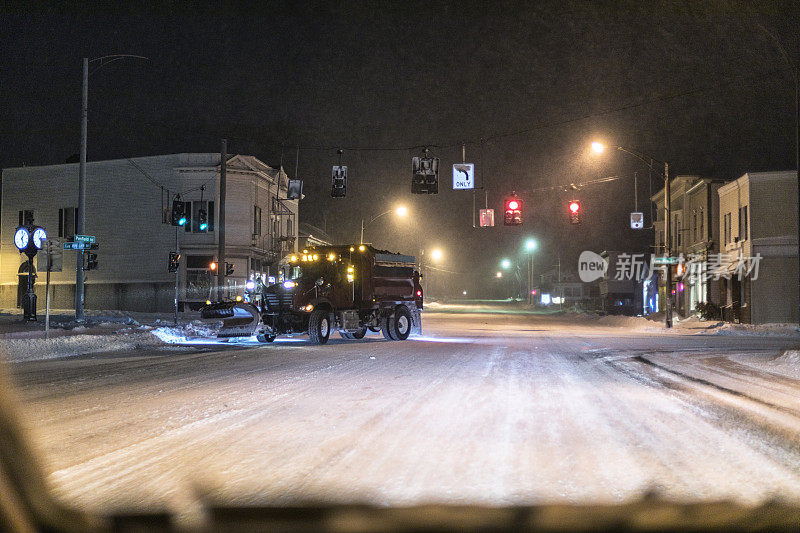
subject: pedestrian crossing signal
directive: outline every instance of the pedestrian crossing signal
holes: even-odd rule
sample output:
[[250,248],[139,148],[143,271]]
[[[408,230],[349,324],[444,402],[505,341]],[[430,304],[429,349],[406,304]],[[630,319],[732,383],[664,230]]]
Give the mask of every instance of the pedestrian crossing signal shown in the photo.
[[177,272],[179,267],[181,254],[176,252],[169,252],[168,272],[173,273]]

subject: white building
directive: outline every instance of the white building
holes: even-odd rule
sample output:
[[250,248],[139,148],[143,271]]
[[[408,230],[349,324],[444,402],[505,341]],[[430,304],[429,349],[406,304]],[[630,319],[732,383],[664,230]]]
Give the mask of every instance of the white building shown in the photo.
[[[797,175],[795,171],[747,173],[719,189],[719,226],[721,238],[720,252],[729,258],[716,271],[722,276],[723,314],[725,319],[757,324],[779,322],[797,323],[798,319],[798,194]],[[760,256],[760,260],[752,259]]]
[[[216,276],[209,267],[216,259],[218,242],[220,153],[187,153],[158,156],[91,162],[87,163],[85,234],[97,236],[99,269],[86,272],[86,308],[91,309],[116,309],[150,311],[172,310],[175,275],[168,272],[168,253],[175,250],[177,233],[182,256],[179,272],[179,301],[200,302],[206,299]],[[227,262],[234,264],[234,274],[226,279],[229,288],[242,283],[254,273],[268,274],[271,266],[283,254],[296,250],[298,200],[286,200],[288,177],[282,169],[274,169],[252,156],[236,155],[228,158],[227,169],[225,238]],[[75,233],[79,165],[75,163],[45,166],[4,169],[2,175],[2,203],[0,215],[0,305],[7,308],[17,305],[18,277],[25,256],[18,253],[12,241],[15,229],[26,216],[32,215],[35,223],[46,228],[49,238],[71,241]],[[52,273],[54,308],[74,308],[76,252],[63,251],[63,272]],[[189,224],[177,229],[170,225],[170,212],[175,192],[187,203]],[[208,211],[209,229],[201,232],[197,218],[202,206]],[[44,296],[44,275],[39,275],[36,285],[40,306]]]

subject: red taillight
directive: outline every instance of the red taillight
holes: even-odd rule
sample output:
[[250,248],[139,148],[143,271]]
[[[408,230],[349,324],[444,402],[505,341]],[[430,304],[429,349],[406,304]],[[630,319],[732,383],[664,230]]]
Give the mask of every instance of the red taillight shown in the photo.
[[416,293],[417,297],[421,297],[422,295],[422,291],[420,290],[419,289]]

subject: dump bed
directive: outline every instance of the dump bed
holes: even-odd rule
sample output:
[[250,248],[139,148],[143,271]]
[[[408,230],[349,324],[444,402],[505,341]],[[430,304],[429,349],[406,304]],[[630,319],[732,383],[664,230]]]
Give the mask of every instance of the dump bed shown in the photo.
[[374,263],[372,271],[372,295],[377,301],[388,300],[413,300],[415,288],[415,257],[406,255],[376,252],[374,256]]

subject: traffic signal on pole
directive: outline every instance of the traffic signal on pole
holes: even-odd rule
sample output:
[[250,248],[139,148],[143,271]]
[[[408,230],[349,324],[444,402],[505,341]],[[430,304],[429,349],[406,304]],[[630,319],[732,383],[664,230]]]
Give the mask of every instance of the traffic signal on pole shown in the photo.
[[522,224],[522,201],[515,195],[513,195],[505,200],[504,213],[504,225],[509,226],[517,226]]
[[208,228],[208,215],[206,209],[200,209],[198,212],[198,217],[199,227],[200,231],[206,231]]
[[431,157],[412,157],[412,166],[413,172],[411,192],[414,194],[438,194],[438,176],[439,158]]
[[344,198],[346,194],[347,166],[332,166],[332,175],[331,196],[334,198]]
[[234,265],[235,264],[226,262],[225,265],[225,276],[229,276],[233,275],[234,271]]
[[177,252],[169,252],[169,257],[168,270],[170,273],[174,273],[178,271],[179,266],[180,262],[181,254]]
[[580,201],[576,200],[571,200],[568,206],[570,224],[579,224],[580,222],[581,205]]
[[171,224],[174,226],[184,226],[187,221],[185,210],[185,203],[180,200],[180,196],[176,196],[175,200],[174,200],[172,205],[171,220]]
[[97,254],[89,251],[86,255],[87,260],[86,265],[86,270],[94,270],[98,268]]
[[218,265],[216,261],[212,261],[209,265],[209,269],[212,271],[216,271]]

